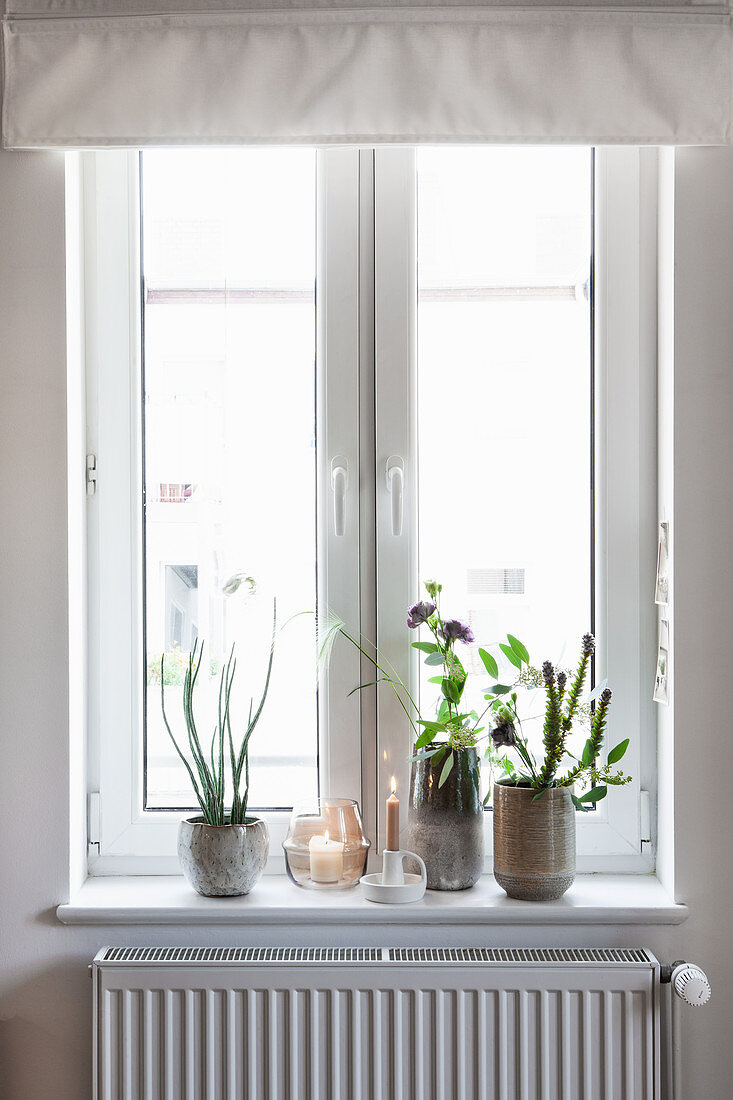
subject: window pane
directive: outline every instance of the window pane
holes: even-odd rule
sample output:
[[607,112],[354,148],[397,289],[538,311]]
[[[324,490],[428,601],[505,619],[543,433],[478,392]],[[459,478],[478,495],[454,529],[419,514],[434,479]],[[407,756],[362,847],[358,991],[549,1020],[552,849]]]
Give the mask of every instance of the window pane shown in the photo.
[[[205,667],[215,678],[198,686],[200,731],[212,736],[216,675],[236,642],[235,729],[244,729],[251,695],[257,706],[265,675],[274,595],[281,626],[293,613],[316,609],[315,356],[315,152],[311,150],[146,151],[141,161],[144,286],[144,429],[145,631],[147,674],[145,759],[146,808],[191,807],[192,796],[187,776],[165,731],[160,708],[160,660],[166,652],[166,707],[178,736],[186,736],[181,707],[183,665],[196,637],[206,641]],[[317,792],[317,717],[314,616],[303,616],[290,623],[279,636],[268,702],[251,743],[251,807],[278,809]],[[224,594],[225,583],[238,573],[255,579],[258,593],[252,598],[246,581],[233,596]]]
[[[434,577],[443,583],[442,610],[470,622],[480,644],[496,643],[508,630],[525,642],[536,665],[548,658],[566,666],[576,661],[581,635],[591,627],[591,352],[589,295],[591,243],[591,150],[583,148],[494,148],[476,149],[421,149],[418,153],[418,261],[419,579]],[[476,648],[470,652],[469,667],[486,683]],[[432,698],[436,686],[423,683],[423,698]],[[471,705],[482,707],[481,693],[475,690]],[[525,731],[540,738],[539,721]]]

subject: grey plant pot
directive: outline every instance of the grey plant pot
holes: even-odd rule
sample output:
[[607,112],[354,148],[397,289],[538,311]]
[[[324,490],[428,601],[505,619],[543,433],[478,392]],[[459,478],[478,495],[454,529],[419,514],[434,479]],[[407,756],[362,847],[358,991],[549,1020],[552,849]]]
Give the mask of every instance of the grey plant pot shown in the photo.
[[197,893],[208,897],[239,896],[248,894],[258,881],[265,867],[269,851],[269,832],[266,822],[257,818],[252,818],[242,825],[209,826],[198,816],[180,821],[178,836],[178,856],[184,876]]
[[547,901],[559,899],[574,882],[576,857],[575,826],[575,811],[572,801],[572,788],[552,788],[537,801],[533,801],[536,791],[530,788],[515,787],[501,782],[493,785],[494,878],[510,897],[530,901]]
[[438,786],[443,762],[433,768],[430,760],[413,761],[411,774],[407,848],[420,856],[426,864],[428,889],[450,891],[468,889],[478,881],[484,867],[484,819],[480,788],[480,765],[477,749],[461,749],[456,752],[456,762],[443,787]]

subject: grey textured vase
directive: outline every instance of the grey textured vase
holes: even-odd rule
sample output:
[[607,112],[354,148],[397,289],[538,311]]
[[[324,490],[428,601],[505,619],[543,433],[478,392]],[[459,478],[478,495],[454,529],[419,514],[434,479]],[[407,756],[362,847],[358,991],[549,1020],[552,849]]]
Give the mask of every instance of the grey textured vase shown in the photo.
[[267,825],[262,819],[252,818],[242,825],[210,826],[199,816],[181,821],[178,834],[178,855],[185,878],[198,894],[213,897],[246,895],[251,891],[263,872],[269,854],[269,834]]
[[413,761],[411,774],[407,848],[421,856],[427,868],[427,888],[435,890],[462,890],[474,886],[483,871],[484,853],[483,808],[480,792],[480,766],[477,749],[461,749],[456,752],[456,763],[442,788],[438,784],[443,762],[433,767],[430,760]]
[[510,897],[530,901],[546,901],[559,899],[574,882],[576,849],[575,838],[575,811],[571,796],[572,788],[552,788],[537,801],[533,801],[537,791],[530,789],[495,782],[493,792],[494,878]]

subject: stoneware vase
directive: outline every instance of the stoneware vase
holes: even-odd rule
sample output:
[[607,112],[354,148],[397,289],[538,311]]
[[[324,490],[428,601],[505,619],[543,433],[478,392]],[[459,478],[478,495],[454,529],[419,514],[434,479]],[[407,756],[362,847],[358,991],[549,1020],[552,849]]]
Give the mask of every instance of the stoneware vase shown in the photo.
[[533,801],[537,792],[533,789],[513,786],[500,782],[493,787],[493,814],[494,878],[510,897],[530,901],[547,901],[559,899],[572,885],[575,875],[575,810],[571,799],[572,788],[554,788],[546,791],[540,799]]
[[259,879],[267,862],[269,850],[269,834],[267,825],[262,819],[250,818],[245,824],[237,825],[213,826],[206,824],[201,816],[181,820],[178,835],[178,855],[184,876],[195,891],[204,896],[215,897],[248,895]]
[[439,788],[439,780],[444,761],[433,767],[429,758],[412,762],[408,822],[408,841],[405,847],[418,854],[424,862],[427,870],[427,888],[434,890],[462,890],[474,886],[483,871],[484,857],[483,807],[480,795],[480,764],[476,748],[456,750],[454,766],[443,786]]

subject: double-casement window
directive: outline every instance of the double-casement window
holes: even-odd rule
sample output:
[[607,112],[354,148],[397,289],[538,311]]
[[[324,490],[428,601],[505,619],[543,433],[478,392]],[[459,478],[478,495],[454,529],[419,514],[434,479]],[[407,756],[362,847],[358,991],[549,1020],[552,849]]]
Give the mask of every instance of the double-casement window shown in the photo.
[[[546,658],[571,666],[586,629],[596,633],[595,680],[608,678],[615,691],[611,736],[632,740],[625,768],[635,777],[579,821],[580,869],[645,870],[652,856],[640,833],[640,793],[653,787],[652,706],[645,676],[653,661],[654,450],[654,189],[651,151],[547,147],[164,150],[82,153],[68,201],[77,205],[85,340],[87,451],[94,469],[87,509],[89,790],[99,825],[90,839],[90,868],[94,873],[174,872],[176,823],[195,808],[189,784],[162,722],[160,692],[180,736],[183,667],[196,640],[205,644],[199,698],[203,728],[221,666],[236,645],[235,724],[262,690],[274,599],[279,627],[270,695],[252,743],[250,805],[271,824],[271,869],[277,870],[291,806],[316,792],[359,799],[371,839],[382,847],[384,824],[380,811],[393,774],[407,803],[411,731],[392,694],[376,687],[349,693],[375,676],[356,649],[341,639],[318,678],[318,624],[334,614],[384,652],[429,710],[435,686],[419,662],[405,615],[428,577],[443,582],[443,609],[469,622],[478,642],[492,646],[509,631],[523,639],[537,666]],[[465,656],[481,704],[482,667],[470,649]]]

